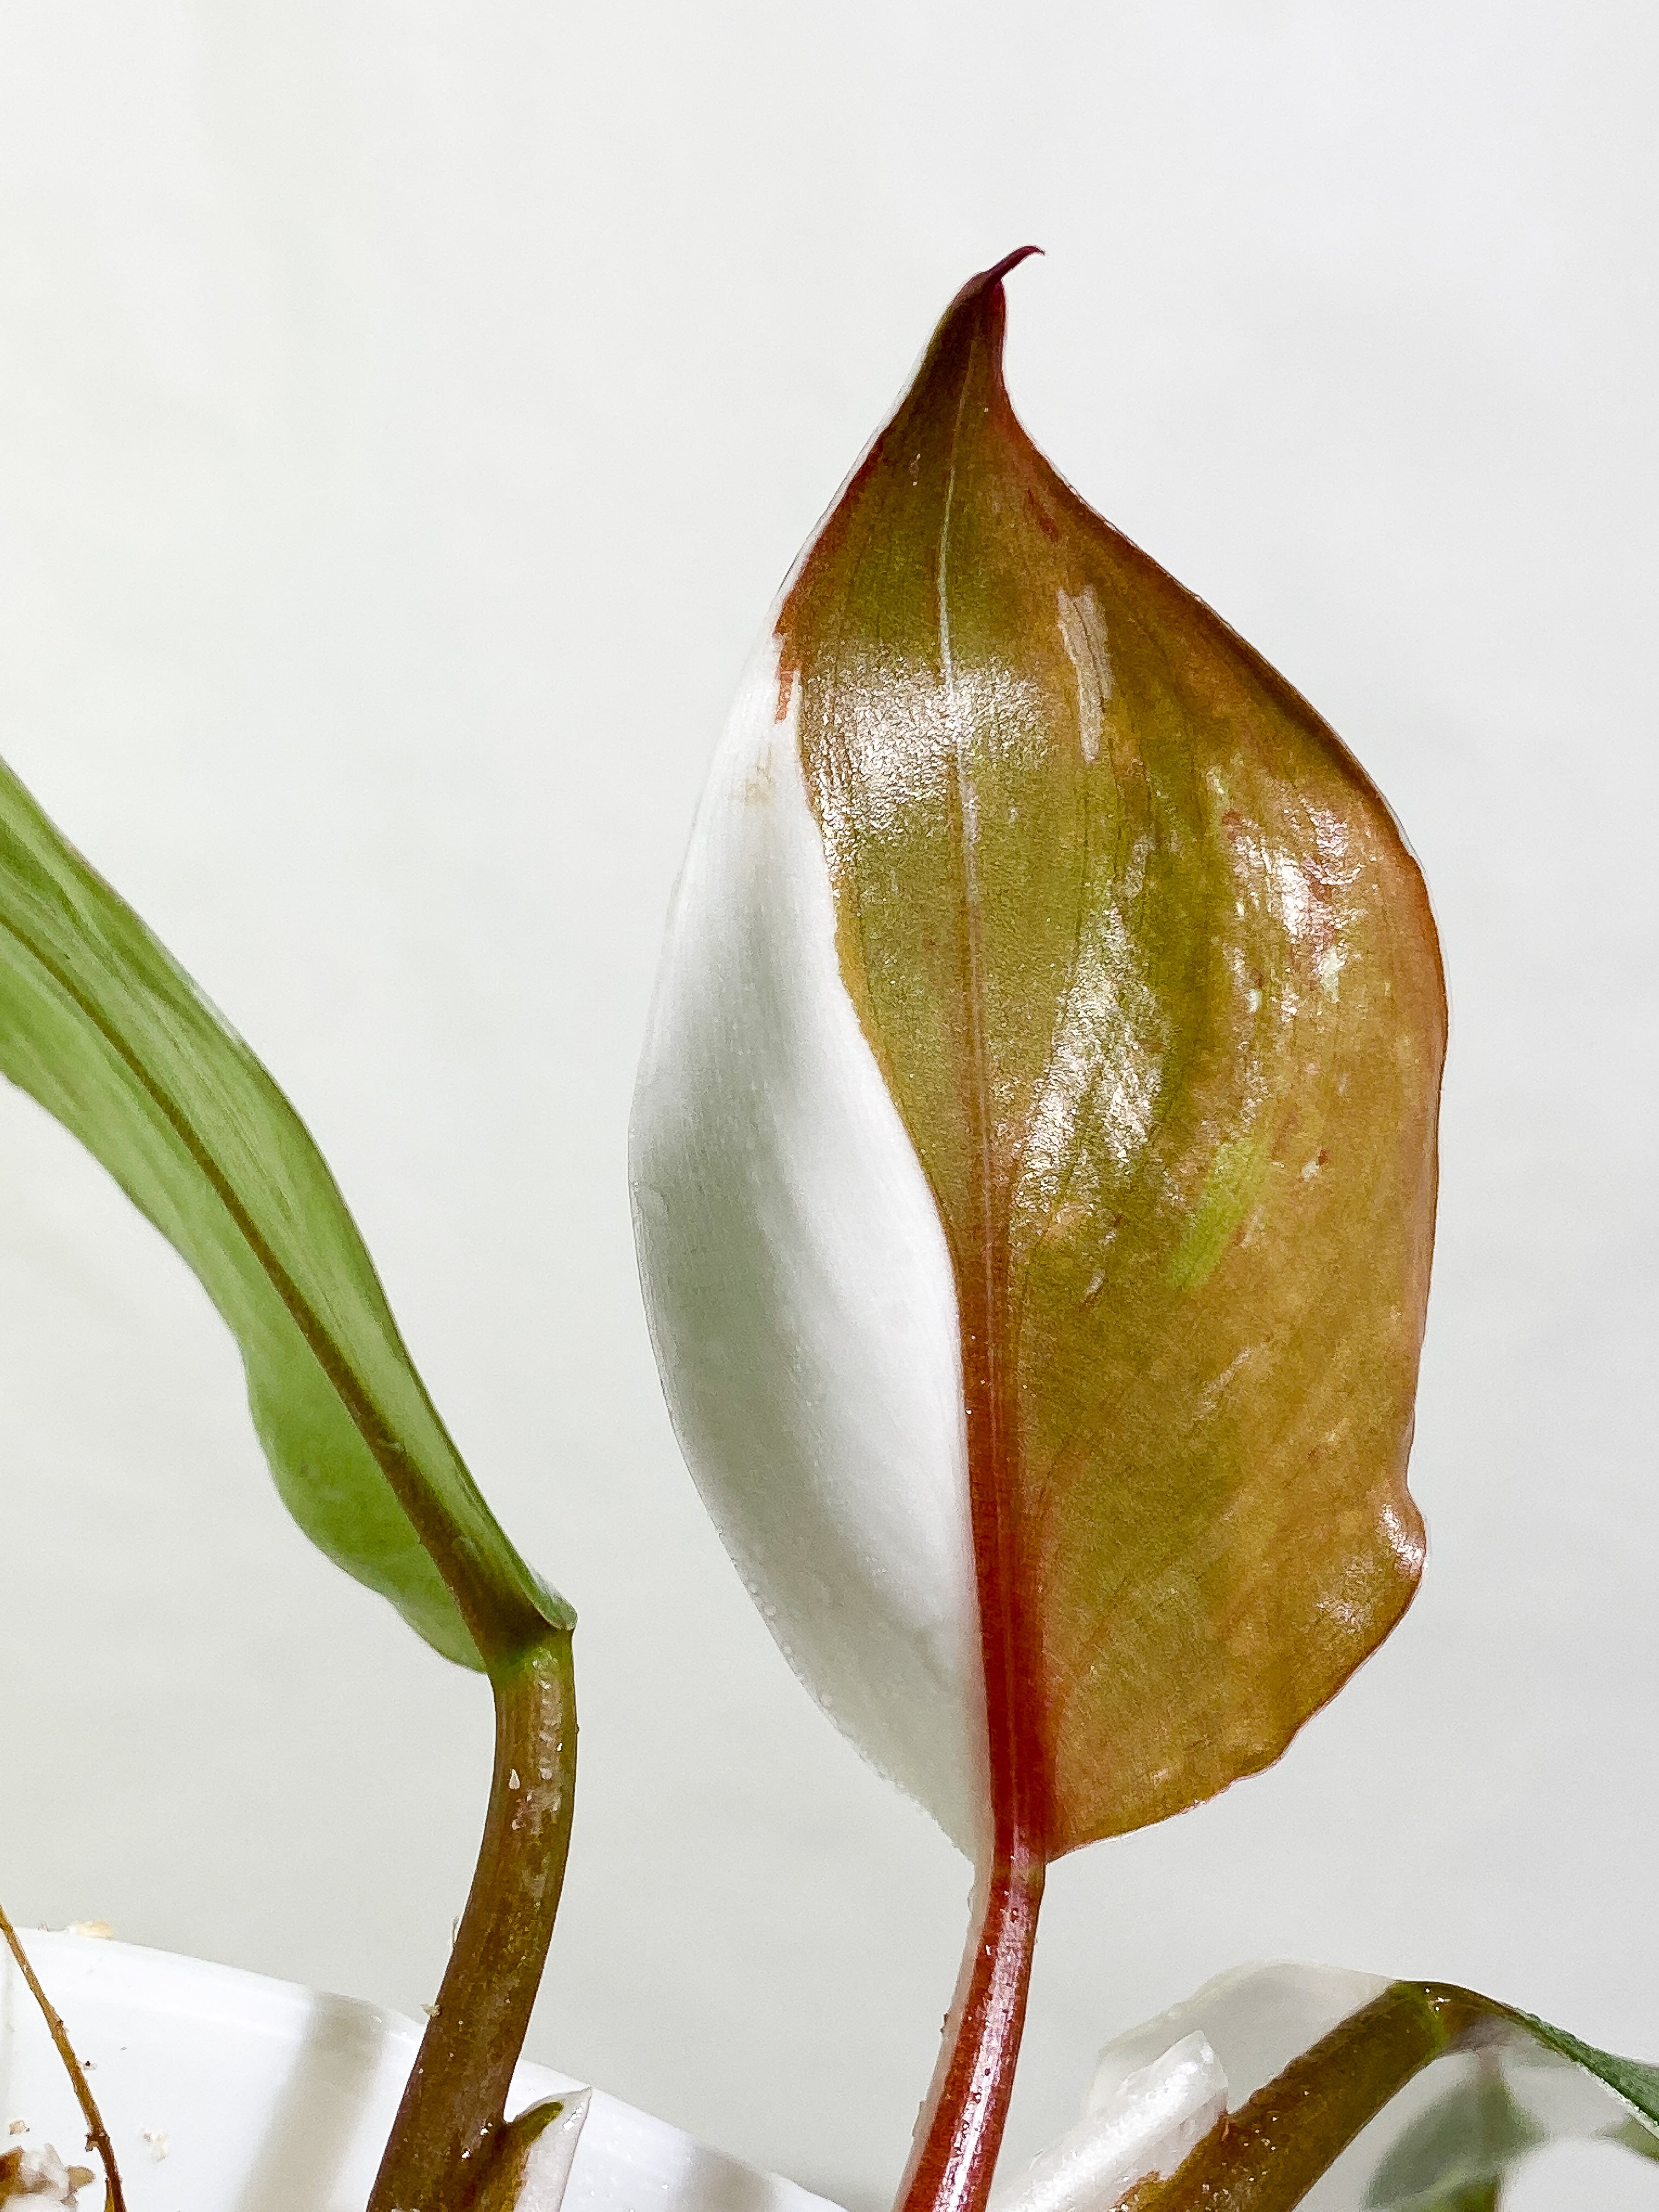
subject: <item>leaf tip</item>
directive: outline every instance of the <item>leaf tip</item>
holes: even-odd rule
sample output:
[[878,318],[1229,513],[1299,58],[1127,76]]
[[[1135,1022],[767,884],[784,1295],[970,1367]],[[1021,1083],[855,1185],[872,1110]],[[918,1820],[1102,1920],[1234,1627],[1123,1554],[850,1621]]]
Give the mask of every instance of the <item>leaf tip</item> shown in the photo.
[[1012,250],[991,267],[971,279],[964,289],[964,295],[988,290],[999,286],[1011,272],[1031,257],[1043,257],[1044,248],[1029,243]]
[[1000,377],[1000,350],[1006,320],[1006,298],[1003,288],[1005,277],[1031,257],[1042,254],[1044,249],[1029,243],[1014,249],[988,268],[974,275],[963,285],[945,312],[935,336],[935,346],[953,329],[960,329],[966,320],[977,321],[982,330],[988,325],[996,374]]

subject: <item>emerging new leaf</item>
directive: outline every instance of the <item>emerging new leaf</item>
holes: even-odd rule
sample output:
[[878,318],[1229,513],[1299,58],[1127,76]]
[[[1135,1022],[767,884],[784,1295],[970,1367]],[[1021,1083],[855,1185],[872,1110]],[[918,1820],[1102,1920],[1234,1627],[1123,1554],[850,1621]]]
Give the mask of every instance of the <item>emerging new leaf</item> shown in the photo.
[[1082,2122],[997,2194],[996,2212],[1188,2212],[1191,2207],[1286,2207],[1306,2200],[1322,2212],[1449,2212],[1495,2199],[1516,2167],[1540,2146],[1572,2138],[1609,2139],[1650,2159],[1659,2155],[1659,2069],[1610,2056],[1511,2008],[1447,1984],[1399,1984],[1345,1970],[1280,1961],[1225,1973],[1169,2012],[1119,2038],[1103,2052]]
[[856,1741],[971,1850],[994,1804],[1044,1857],[1170,1814],[1271,1761],[1400,1617],[1420,1571],[1422,1529],[1404,1481],[1429,1269],[1444,1002],[1434,931],[1420,876],[1382,799],[1316,712],[1212,613],[1086,507],[1037,453],[1012,414],[1001,375],[1004,274],[1018,256],[969,282],[946,312],[910,387],[799,562],[743,686],[702,802],[675,903],[635,1099],[632,1153],[640,1253],[654,1340],[680,1442],[725,1538],[798,1672]]

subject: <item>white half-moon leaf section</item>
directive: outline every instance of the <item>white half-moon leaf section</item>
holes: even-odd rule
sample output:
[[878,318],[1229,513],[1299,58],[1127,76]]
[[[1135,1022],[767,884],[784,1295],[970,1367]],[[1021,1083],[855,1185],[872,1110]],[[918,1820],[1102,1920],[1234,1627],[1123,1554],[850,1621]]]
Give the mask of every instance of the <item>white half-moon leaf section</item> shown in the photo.
[[747,671],[706,789],[674,901],[635,1095],[630,1141],[636,1240],[652,1338],[678,1442],[720,1533],[787,1658],[818,1701],[878,1769],[921,1802],[970,1856],[980,1840],[987,1796],[983,1689],[969,1511],[957,1301],[946,1242],[930,1189],[842,978],[827,860],[800,766],[793,706],[779,720],[778,647],[769,635]]

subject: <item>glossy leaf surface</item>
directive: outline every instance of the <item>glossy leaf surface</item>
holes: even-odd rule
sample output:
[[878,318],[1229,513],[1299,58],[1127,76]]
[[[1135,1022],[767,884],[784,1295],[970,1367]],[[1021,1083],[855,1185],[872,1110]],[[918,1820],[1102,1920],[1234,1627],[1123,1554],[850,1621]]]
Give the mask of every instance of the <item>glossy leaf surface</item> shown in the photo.
[[840,974],[939,1208],[957,1297],[969,1493],[993,1769],[1024,1769],[1022,1825],[1048,1856],[1170,1814],[1270,1761],[1400,1617],[1421,1568],[1421,1526],[1404,1480],[1430,1263],[1444,1003],[1435,933],[1420,876],[1382,799],[1314,709],[1205,606],[1091,511],[1039,455],[1012,413],[1001,375],[1004,264],[968,284],[943,319],[913,385],[805,554],[781,610],[778,714],[793,721],[832,890]]
[[[284,1503],[311,1540],[357,1579],[387,1597],[428,1643],[459,1663],[477,1666],[480,1636],[498,1646],[572,1616],[520,1561],[473,1485],[407,1355],[371,1262],[334,1181],[299,1119],[264,1070],[134,914],[55,830],[9,770],[0,768],[0,1069],[75,1134],[192,1267],[236,1338],[245,1363],[252,1419]],[[416,1534],[415,1522],[447,1560],[465,1596],[465,1619]]]

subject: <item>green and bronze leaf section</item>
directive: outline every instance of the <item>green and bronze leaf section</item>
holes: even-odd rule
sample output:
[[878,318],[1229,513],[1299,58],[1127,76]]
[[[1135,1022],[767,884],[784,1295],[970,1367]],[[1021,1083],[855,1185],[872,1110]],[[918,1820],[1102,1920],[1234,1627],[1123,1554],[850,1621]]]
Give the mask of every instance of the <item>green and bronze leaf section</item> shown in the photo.
[[1423,1531],[1404,1480],[1433,1229],[1436,1116],[1446,1014],[1435,933],[1420,876],[1377,792],[1316,714],[1221,621],[1081,501],[1036,450],[1013,414],[1002,377],[1003,277],[1017,256],[966,285],[942,320],[912,386],[805,556],[779,612],[780,715],[792,712],[832,889],[841,975],[934,1195],[951,1251],[959,1313],[994,1803],[1042,1858],[1169,1815],[1270,1761],[1395,1623],[1416,1586]]

